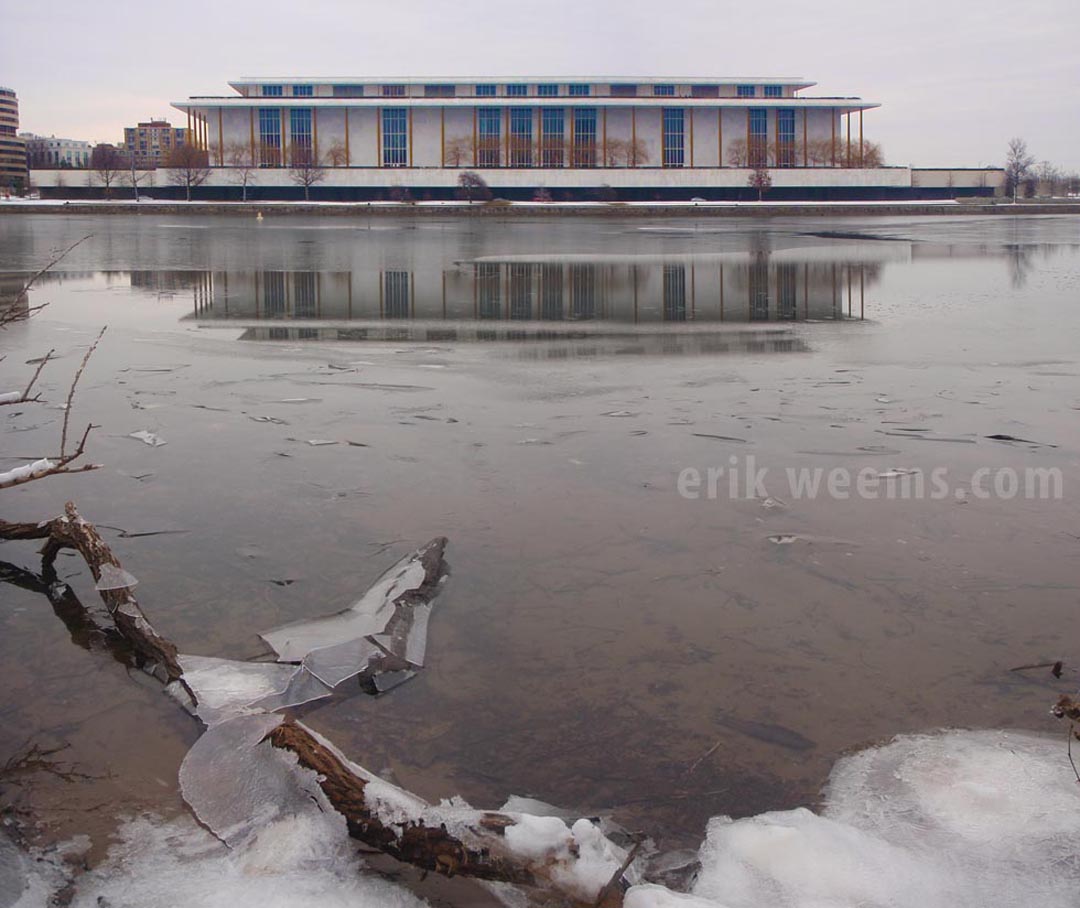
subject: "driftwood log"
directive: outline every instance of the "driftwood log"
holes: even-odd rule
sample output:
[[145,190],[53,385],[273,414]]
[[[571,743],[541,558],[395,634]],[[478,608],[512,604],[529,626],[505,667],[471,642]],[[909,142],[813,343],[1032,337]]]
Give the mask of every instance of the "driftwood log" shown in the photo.
[[[364,794],[369,781],[356,773],[338,753],[303,726],[288,718],[266,736],[272,746],[294,752],[300,765],[317,773],[319,786],[332,806],[345,818],[350,836],[400,861],[434,873],[547,889],[566,905],[617,908],[622,904],[623,875],[633,857],[632,853],[597,896],[588,898],[558,877],[568,864],[527,858],[512,852],[506,845],[506,830],[518,820],[499,812],[477,812],[477,820],[463,833],[454,835],[442,824],[427,823],[422,815],[391,823],[380,815]],[[122,565],[93,525],[81,517],[73,503],[68,502],[63,515],[37,524],[0,521],[0,540],[44,540],[42,576],[15,569],[0,579],[45,593],[57,607],[59,592],[46,582],[54,578],[53,562],[61,549],[75,549],[89,567],[96,582],[109,567],[122,572]],[[98,590],[116,626],[116,631],[139,662],[163,683],[180,682],[195,702],[197,698],[184,681],[175,645],[157,633],[143,613],[130,587]],[[83,633],[97,629],[88,614],[83,625],[70,612],[82,607],[73,594],[63,596],[65,623]],[[441,562],[442,547],[429,544],[431,560]],[[437,577],[441,572],[425,562],[426,573]]]
[[[123,571],[122,565],[94,526],[79,515],[74,503],[67,502],[64,515],[36,524],[0,522],[0,539],[46,539],[42,550],[43,564],[50,567],[60,551],[67,548],[76,550],[87,564],[96,582],[100,582],[103,571],[111,567],[118,572]],[[120,587],[113,589],[100,589],[99,593],[120,634],[129,642],[148,670],[165,683],[182,680],[183,673],[177,658],[177,649],[172,642],[160,636],[147,619],[130,587]]]

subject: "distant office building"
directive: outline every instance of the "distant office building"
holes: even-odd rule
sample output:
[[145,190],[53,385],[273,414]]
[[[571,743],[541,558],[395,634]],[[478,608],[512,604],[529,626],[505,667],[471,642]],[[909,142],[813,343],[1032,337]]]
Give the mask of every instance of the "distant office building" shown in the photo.
[[25,145],[23,139],[18,136],[19,110],[16,93],[11,89],[0,87],[0,189],[20,189],[26,186],[28,179]]
[[91,146],[89,142],[49,136],[41,136],[31,133],[21,133],[20,137],[25,141],[27,162],[30,169],[85,169],[90,165]]
[[187,129],[173,127],[170,122],[163,119],[153,119],[148,121],[140,122],[134,127],[125,128],[123,147],[127,155],[134,160],[136,166],[142,168],[149,167],[164,166],[175,149],[185,144],[187,140]]

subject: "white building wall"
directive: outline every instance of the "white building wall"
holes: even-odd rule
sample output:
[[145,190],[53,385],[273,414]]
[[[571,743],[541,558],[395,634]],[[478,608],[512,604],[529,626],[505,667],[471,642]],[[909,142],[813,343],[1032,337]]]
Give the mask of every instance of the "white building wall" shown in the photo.
[[410,110],[411,119],[410,140],[412,144],[410,151],[412,167],[442,167],[442,122],[441,109],[417,107]]

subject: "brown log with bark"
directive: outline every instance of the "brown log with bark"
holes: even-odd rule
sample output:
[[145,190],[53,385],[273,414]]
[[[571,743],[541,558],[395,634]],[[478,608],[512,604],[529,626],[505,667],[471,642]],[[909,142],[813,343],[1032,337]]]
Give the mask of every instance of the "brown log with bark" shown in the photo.
[[493,837],[477,836],[475,841],[467,843],[448,832],[444,826],[431,827],[418,820],[399,826],[386,824],[368,804],[365,795],[367,781],[350,770],[339,757],[302,726],[288,719],[267,735],[272,746],[296,753],[300,765],[317,773],[320,787],[333,807],[345,817],[350,836],[406,863],[449,876],[459,875],[531,886],[537,883],[536,875],[520,861],[498,854],[499,844]]
[[[65,514],[38,524],[0,522],[0,539],[46,539],[42,553],[44,565],[51,565],[60,550],[67,548],[77,550],[90,569],[95,582],[99,582],[106,565],[122,572],[122,565],[93,525],[81,517],[72,501],[65,505]],[[177,658],[177,649],[173,643],[159,635],[147,619],[130,587],[102,589],[99,593],[120,633],[127,639],[140,657],[154,666],[155,672],[164,682],[181,681],[183,673]]]

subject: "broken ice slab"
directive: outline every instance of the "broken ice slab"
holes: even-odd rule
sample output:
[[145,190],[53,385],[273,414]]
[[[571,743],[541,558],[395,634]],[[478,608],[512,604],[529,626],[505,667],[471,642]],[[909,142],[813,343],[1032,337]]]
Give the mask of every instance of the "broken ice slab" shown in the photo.
[[284,691],[272,694],[250,704],[250,709],[260,709],[270,712],[291,707],[303,705],[331,695],[332,690],[305,668],[301,667],[293,675]]
[[367,637],[359,637],[334,645],[313,650],[304,657],[303,666],[317,678],[331,688],[358,674],[374,662],[385,656],[384,651]]
[[146,430],[140,430],[129,435],[128,437],[139,440],[148,445],[154,447],[165,445],[167,442],[160,436]]
[[312,773],[297,766],[293,755],[272,747],[264,738],[281,723],[282,717],[260,713],[236,718],[212,727],[197,740],[184,758],[179,774],[182,795],[201,822],[230,847],[237,847],[274,821],[292,816],[320,816],[324,799]]
[[118,566],[106,562],[101,564],[99,578],[95,585],[95,589],[99,591],[107,591],[132,588],[140,582],[130,573]]
[[331,646],[362,637],[384,633],[398,603],[405,605],[423,604],[434,598],[445,575],[441,558],[447,539],[439,537],[401,559],[381,576],[362,598],[347,609],[335,615],[284,626],[259,634],[284,661],[300,662],[315,649]]
[[302,662],[302,667],[330,689],[358,675],[362,689],[371,694],[381,693],[413,677],[425,659],[432,600],[439,592],[446,573],[442,556],[446,540],[440,536],[399,561],[379,578],[367,593],[349,609],[332,616],[286,626],[259,635],[274,649],[281,661]]
[[298,671],[295,666],[278,663],[253,663],[210,657],[180,654],[178,660],[184,674],[184,680],[199,701],[193,712],[209,727],[256,709],[268,708],[261,703],[274,696],[281,696],[286,692]]

